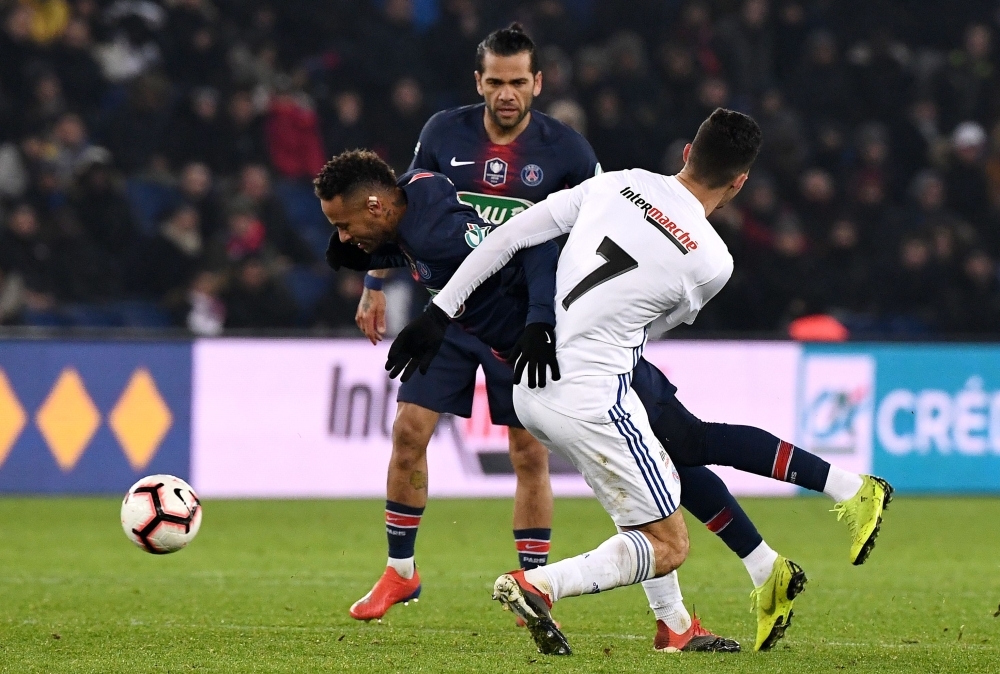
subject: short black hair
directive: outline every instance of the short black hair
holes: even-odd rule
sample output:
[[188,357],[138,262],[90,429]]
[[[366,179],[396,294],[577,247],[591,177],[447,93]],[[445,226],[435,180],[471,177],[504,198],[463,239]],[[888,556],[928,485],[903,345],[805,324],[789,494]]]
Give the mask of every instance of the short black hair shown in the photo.
[[692,176],[711,189],[716,189],[727,185],[739,175],[748,171],[757,157],[762,141],[762,131],[754,119],[745,114],[721,108],[717,108],[700,126],[693,141],[688,161],[688,166]]
[[521,24],[514,21],[509,27],[491,32],[477,47],[476,60],[476,71],[480,73],[484,72],[484,60],[486,51],[498,56],[511,56],[525,52],[530,53],[530,71],[534,74],[539,72],[538,61],[534,42],[525,32]]
[[396,184],[396,175],[392,168],[372,150],[356,149],[343,152],[329,160],[323,167],[313,182],[315,195],[326,202],[340,195],[346,198],[357,189],[364,187],[394,188]]

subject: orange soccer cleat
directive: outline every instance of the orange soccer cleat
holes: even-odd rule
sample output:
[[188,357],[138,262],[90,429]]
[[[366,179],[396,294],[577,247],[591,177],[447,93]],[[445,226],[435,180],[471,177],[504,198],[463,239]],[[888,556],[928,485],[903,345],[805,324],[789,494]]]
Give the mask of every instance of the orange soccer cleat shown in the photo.
[[694,615],[690,626],[686,632],[679,634],[671,630],[663,621],[657,620],[657,631],[654,641],[654,650],[662,652],[740,652],[740,645],[735,640],[718,636],[703,628],[698,617]]
[[392,606],[398,603],[408,605],[409,601],[418,601],[421,590],[421,584],[418,572],[415,568],[413,577],[409,579],[403,579],[393,567],[387,567],[370,592],[353,604],[350,609],[350,615],[357,620],[364,620],[381,619]]

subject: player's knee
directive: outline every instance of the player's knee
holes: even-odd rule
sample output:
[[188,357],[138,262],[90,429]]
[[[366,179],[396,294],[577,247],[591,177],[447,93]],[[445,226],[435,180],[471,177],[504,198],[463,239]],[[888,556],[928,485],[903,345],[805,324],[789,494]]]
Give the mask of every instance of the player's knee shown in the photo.
[[517,476],[537,476],[542,475],[547,476],[548,468],[548,450],[545,446],[526,431],[518,429],[510,429],[510,442],[509,447],[511,463]]
[[415,462],[421,460],[426,453],[427,444],[433,432],[433,423],[429,427],[425,420],[415,415],[398,414],[393,425],[393,460],[399,463]]
[[690,414],[684,414],[669,406],[663,406],[663,412],[651,426],[655,436],[661,442],[673,461],[677,464],[683,466],[696,466],[705,465],[704,454],[706,427],[704,422]]

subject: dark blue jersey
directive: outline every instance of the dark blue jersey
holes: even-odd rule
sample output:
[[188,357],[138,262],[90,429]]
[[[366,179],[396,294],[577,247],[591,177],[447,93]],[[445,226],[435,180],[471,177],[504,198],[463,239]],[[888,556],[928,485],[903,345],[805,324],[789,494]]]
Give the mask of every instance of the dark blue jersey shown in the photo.
[[[407,197],[407,210],[397,228],[396,241],[376,249],[371,262],[371,268],[408,266],[414,279],[434,294],[442,288],[465,258],[485,237],[493,226],[480,219],[475,209],[458,200],[455,187],[446,176],[428,171],[414,170],[401,175],[397,183]],[[555,270],[559,251],[553,242],[519,252],[500,273],[487,280],[467,300],[463,311],[456,319],[463,328],[500,353],[513,347],[527,323],[542,322],[554,325]]]
[[580,184],[600,171],[594,151],[583,137],[568,126],[540,112],[532,111],[529,124],[514,141],[506,145],[495,145],[488,137],[484,123],[485,103],[440,111],[429,119],[421,132],[410,169],[424,169],[443,173],[454,183],[461,200],[473,206],[488,225],[499,225],[520,211],[544,199],[553,192]]

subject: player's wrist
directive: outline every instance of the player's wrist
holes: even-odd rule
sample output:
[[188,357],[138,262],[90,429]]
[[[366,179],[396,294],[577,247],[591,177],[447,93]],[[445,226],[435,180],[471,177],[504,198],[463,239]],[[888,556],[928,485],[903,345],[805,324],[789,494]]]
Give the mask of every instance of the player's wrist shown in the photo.
[[383,291],[384,278],[375,276],[370,272],[365,274],[363,283],[366,290],[373,291]]

